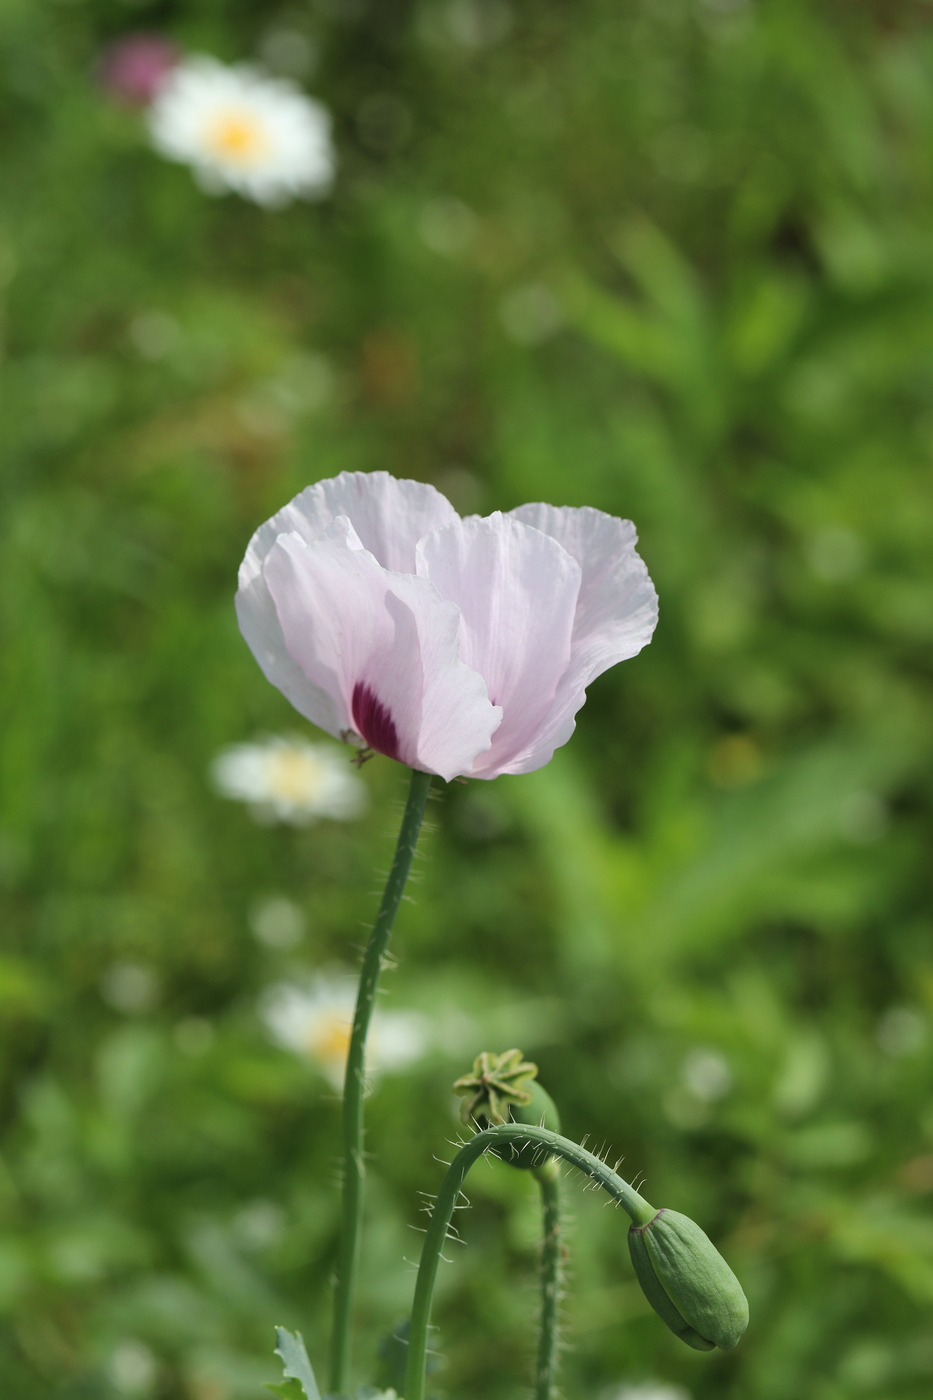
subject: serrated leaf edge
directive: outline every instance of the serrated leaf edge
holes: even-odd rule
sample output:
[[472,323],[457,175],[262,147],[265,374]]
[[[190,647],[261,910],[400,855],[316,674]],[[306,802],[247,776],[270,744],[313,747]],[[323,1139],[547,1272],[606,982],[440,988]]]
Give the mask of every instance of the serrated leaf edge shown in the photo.
[[[283,1376],[287,1379],[295,1379],[301,1385],[307,1400],[321,1400],[321,1395],[316,1382],[313,1371],[302,1336],[300,1332],[290,1333],[287,1328],[276,1326],[275,1330],[277,1345],[274,1353],[281,1360],[283,1367]],[[297,1361],[290,1361],[281,1348],[290,1344],[300,1352]],[[301,1374],[300,1370],[293,1369],[296,1365],[306,1370],[306,1374]]]

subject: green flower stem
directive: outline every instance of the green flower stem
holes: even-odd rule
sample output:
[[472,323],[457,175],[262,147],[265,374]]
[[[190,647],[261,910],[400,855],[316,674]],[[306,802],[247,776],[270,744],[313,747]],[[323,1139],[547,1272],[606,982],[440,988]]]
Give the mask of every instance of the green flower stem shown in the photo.
[[560,1296],[562,1251],[559,1178],[560,1169],[555,1159],[551,1158],[534,1172],[539,1184],[541,1194],[543,1235],[540,1271],[541,1293],[538,1351],[535,1372],[534,1400],[550,1400],[555,1382],[558,1354],[558,1305]]
[[438,1266],[453,1212],[464,1180],[473,1163],[495,1145],[535,1143],[542,1147],[542,1158],[548,1154],[561,1158],[587,1175],[621,1205],[635,1224],[647,1224],[656,1214],[655,1209],[598,1157],[566,1138],[545,1128],[508,1123],[479,1131],[457,1154],[450,1166],[438,1194],[424,1243],[413,1301],[404,1392],[405,1400],[424,1400],[425,1365],[432,1299]]
[[431,774],[414,770],[391,869],[364,957],[347,1060],[343,1106],[343,1187],[341,1235],[336,1279],[330,1390],[337,1393],[344,1391],[350,1355],[351,1318],[359,1266],[365,1168],[363,1146],[366,1041],[383,961],[415,851],[432,780]]

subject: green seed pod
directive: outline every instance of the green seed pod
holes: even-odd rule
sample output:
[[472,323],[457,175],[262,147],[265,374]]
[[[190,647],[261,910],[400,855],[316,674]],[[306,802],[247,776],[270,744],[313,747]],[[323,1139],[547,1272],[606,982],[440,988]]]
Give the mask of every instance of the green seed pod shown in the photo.
[[703,1231],[689,1217],[663,1208],[646,1225],[633,1225],[629,1231],[629,1247],[636,1274],[648,1301],[669,1328],[687,1344],[699,1350],[721,1349],[729,1350],[736,1346],[748,1324],[748,1304],[737,1278]]
[[537,1065],[523,1060],[522,1052],[517,1048],[501,1053],[483,1052],[475,1058],[472,1072],[458,1079],[452,1086],[454,1093],[462,1097],[461,1118],[465,1124],[500,1125],[508,1121],[508,1108],[510,1104],[525,1104],[530,1102],[529,1084],[537,1075]]
[[[529,1095],[529,1102],[520,1104],[514,1102],[509,1105],[510,1121],[529,1126],[542,1126],[554,1132],[560,1133],[560,1118],[555,1104],[543,1087],[536,1081],[526,1081],[524,1086]],[[496,1155],[514,1167],[525,1169],[540,1168],[551,1159],[549,1154],[544,1154],[540,1144],[526,1143],[520,1146],[508,1144],[492,1149]]]

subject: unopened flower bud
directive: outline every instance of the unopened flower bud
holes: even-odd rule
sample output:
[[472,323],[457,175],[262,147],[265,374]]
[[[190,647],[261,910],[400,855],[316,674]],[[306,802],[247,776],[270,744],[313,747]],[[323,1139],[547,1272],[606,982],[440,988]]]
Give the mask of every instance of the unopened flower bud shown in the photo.
[[629,1231],[629,1247],[636,1274],[648,1301],[669,1328],[686,1343],[697,1350],[732,1349],[738,1343],[748,1324],[748,1304],[737,1278],[702,1229],[687,1217],[675,1211],[661,1209],[646,1224],[632,1225]]

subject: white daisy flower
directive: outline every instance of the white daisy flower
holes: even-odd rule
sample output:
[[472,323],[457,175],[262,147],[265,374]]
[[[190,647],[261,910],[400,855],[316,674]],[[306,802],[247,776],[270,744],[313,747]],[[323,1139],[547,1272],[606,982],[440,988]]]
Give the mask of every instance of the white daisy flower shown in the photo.
[[295,825],[306,825],[321,817],[348,821],[361,815],[367,804],[367,790],[363,781],[352,772],[345,752],[330,745],[312,744],[302,739],[273,736],[260,741],[230,746],[219,753],[212,763],[211,774],[214,784],[223,796],[248,803],[256,819],[262,823],[285,822]]
[[148,114],[150,134],[155,148],[166,157],[191,165],[200,185],[211,194],[231,190],[266,206],[282,206],[294,198],[324,194],[332,182],[335,160],[330,138],[330,113],[287,79],[273,78],[247,65],[227,66],[208,56],[193,56],[180,61],[157,92]]
[[[300,984],[283,982],[268,987],[260,1000],[260,1015],[272,1039],[283,1048],[311,1060],[337,1090],[342,1089],[356,998],[355,979],[347,975],[321,973],[308,983]],[[376,1008],[373,1014],[367,1045],[367,1074],[404,1069],[420,1056],[427,1044],[426,1019],[417,1012]]]
[[654,1380],[635,1384],[623,1384],[602,1393],[601,1400],[691,1400],[690,1393],[681,1387]]

